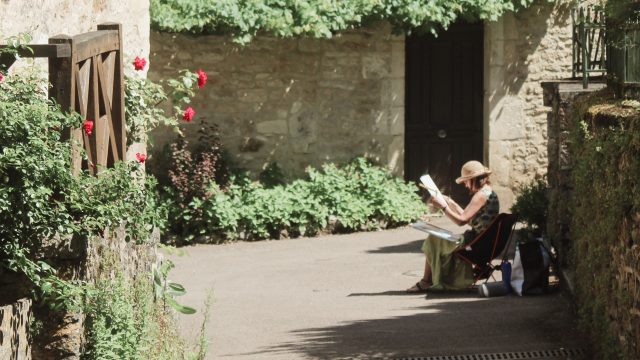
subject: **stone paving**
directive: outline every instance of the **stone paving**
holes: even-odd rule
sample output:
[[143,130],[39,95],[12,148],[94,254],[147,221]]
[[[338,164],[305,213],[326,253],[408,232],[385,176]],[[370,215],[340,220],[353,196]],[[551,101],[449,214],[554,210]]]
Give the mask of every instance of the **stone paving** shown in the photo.
[[[558,290],[546,296],[528,297],[509,296],[488,298],[479,297],[475,292],[406,295],[403,290],[420,279],[424,258],[419,249],[424,233],[408,227],[393,230],[286,240],[236,243],[225,245],[199,245],[185,248],[186,256],[170,255],[177,266],[170,275],[171,279],[186,286],[188,293],[180,301],[201,309],[208,292],[213,291],[213,301],[207,335],[209,343],[208,359],[342,359],[365,358],[409,358],[445,355],[477,354],[584,348],[585,343],[576,330],[569,299]],[[179,317],[183,335],[194,342],[202,322],[202,311],[195,315]],[[435,219],[436,224],[452,227],[446,219]]]

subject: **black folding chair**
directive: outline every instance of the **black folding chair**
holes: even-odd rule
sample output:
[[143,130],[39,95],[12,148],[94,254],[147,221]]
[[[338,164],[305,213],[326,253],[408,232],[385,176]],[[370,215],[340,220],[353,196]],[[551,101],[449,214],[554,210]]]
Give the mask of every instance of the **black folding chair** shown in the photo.
[[500,213],[487,228],[469,243],[460,245],[458,249],[454,250],[454,255],[460,259],[472,265],[474,274],[474,284],[478,281],[484,279],[489,279],[495,270],[499,270],[501,266],[493,266],[491,261],[506,250],[511,241],[513,229],[518,217],[514,214]]

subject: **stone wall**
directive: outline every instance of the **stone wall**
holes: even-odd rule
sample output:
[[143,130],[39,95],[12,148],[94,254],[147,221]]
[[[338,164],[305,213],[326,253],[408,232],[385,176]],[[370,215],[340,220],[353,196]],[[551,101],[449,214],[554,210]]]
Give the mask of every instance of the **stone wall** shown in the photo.
[[485,158],[494,172],[493,181],[505,211],[509,208],[520,185],[545,175],[547,170],[547,111],[543,105],[541,81],[567,78],[571,76],[571,21],[569,4],[551,4],[547,2],[538,2],[533,6],[516,14],[507,14],[495,22],[486,23],[485,32]]
[[[550,204],[547,227],[550,238],[557,251],[562,282],[573,295],[580,319],[580,326],[591,336],[594,358],[640,359],[640,254],[640,216],[634,196],[638,191],[637,183],[639,142],[628,135],[637,134],[640,122],[637,111],[616,102],[611,88],[590,96],[582,95],[605,88],[603,83],[590,83],[588,89],[583,89],[580,81],[543,82],[545,105],[551,106],[549,117],[549,164],[548,171]],[[587,130],[589,136],[573,137],[571,132]]]
[[[404,163],[404,38],[391,35],[390,28],[384,24],[379,26],[345,33],[328,40],[259,37],[247,46],[240,46],[221,36],[198,36],[152,33],[151,40],[152,48],[150,78],[155,79],[174,77],[179,69],[204,69],[209,75],[209,82],[202,92],[197,95],[193,104],[197,114],[193,122],[187,126],[186,134],[193,136],[201,120],[219,124],[223,143],[239,166],[258,171],[271,161],[276,161],[291,176],[301,175],[307,165],[317,166],[327,162],[341,162],[358,155],[370,156],[397,173],[402,174]],[[171,139],[170,135],[159,131],[151,135],[158,148]]]
[[0,42],[6,38],[21,33],[28,33],[32,35],[34,44],[47,44],[49,37],[61,34],[73,35],[96,30],[97,24],[108,22],[117,22],[122,24],[125,54],[125,59],[141,56],[147,57],[149,52],[149,0],[134,1],[118,0],[86,0],[82,1],[68,0],[1,0],[0,5],[0,13],[2,17],[0,24]]
[[[233,44],[229,38],[216,36],[193,36],[153,33],[150,78],[157,79],[175,76],[178,69],[203,69],[210,74],[210,84],[196,99],[194,105],[200,120],[219,124],[223,142],[239,165],[257,172],[271,161],[276,161],[291,175],[301,174],[306,165],[318,165],[328,161],[342,161],[357,155],[370,155],[402,177],[404,164],[404,38],[392,36],[388,26],[379,26],[345,33],[330,40],[258,38],[245,47]],[[571,26],[569,6],[541,3],[516,14],[507,14],[498,20],[485,24],[484,96],[485,150],[484,161],[495,171],[494,184],[505,210],[509,208],[519,186],[533,178],[546,175],[547,164],[546,110],[543,105],[540,81],[564,78],[571,76]],[[157,132],[153,135],[158,150],[172,137],[169,133]],[[187,133],[192,135],[199,126],[196,122],[188,126]]]
[[[587,89],[583,89],[581,81],[554,81],[542,83],[544,105],[550,107],[547,118],[548,125],[547,129],[548,137],[547,149],[548,157],[548,172],[547,176],[549,188],[549,203],[547,227],[548,234],[558,252],[560,265],[564,270],[568,264],[568,252],[570,248],[570,216],[571,212],[569,207],[572,188],[570,182],[572,163],[569,147],[570,130],[573,125],[572,120],[573,102],[576,96],[602,89],[606,85],[602,83],[591,83]],[[566,282],[571,282],[570,276],[565,276]]]
[[[90,239],[52,239],[43,244],[42,253],[43,259],[54,266],[62,274],[67,278],[79,279],[92,283],[99,279],[112,279],[117,273],[121,273],[128,279],[134,279],[140,276],[145,276],[151,281],[152,269],[156,267],[161,258],[157,251],[157,245],[159,241],[159,232],[155,231],[151,236],[149,243],[138,245],[127,240],[127,235],[123,225],[113,230],[106,229],[103,236],[96,236]],[[52,311],[47,308],[39,307],[34,310],[34,318],[43,325],[33,341],[32,352],[34,358],[43,360],[80,359],[85,347],[84,328],[85,317],[83,313],[56,311]]]
[[31,300],[27,299],[21,299],[13,303],[0,306],[0,359],[7,360],[26,360],[31,359],[31,350],[28,331],[28,327],[31,316]]

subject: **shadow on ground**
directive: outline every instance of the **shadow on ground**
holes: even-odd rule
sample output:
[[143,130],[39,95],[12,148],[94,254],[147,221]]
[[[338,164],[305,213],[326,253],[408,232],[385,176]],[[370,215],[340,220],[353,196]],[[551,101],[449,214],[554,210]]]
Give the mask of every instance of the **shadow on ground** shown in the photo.
[[377,249],[366,251],[369,253],[381,254],[400,253],[422,253],[421,249],[424,239],[421,239],[397,245],[381,247]]
[[[296,353],[305,358],[357,359],[372,358],[392,358],[445,355],[480,354],[488,353],[583,348],[585,344],[576,330],[570,326],[572,320],[565,301],[560,294],[537,297],[522,297],[508,296],[496,298],[481,298],[469,293],[445,293],[437,293],[429,296],[422,307],[398,309],[400,313],[415,312],[414,314],[395,317],[346,322],[342,325],[301,329],[292,332],[297,340],[262,349],[258,352],[244,355],[263,354],[289,354]],[[541,306],[541,301],[552,306]],[[349,296],[361,296],[356,293]]]

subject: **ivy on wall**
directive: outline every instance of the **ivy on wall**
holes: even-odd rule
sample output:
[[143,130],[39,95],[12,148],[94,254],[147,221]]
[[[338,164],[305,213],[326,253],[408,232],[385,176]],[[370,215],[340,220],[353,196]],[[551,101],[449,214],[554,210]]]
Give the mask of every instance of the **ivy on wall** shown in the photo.
[[388,20],[398,32],[410,32],[415,31],[436,33],[439,29],[446,28],[457,19],[474,20],[495,20],[508,11],[516,11],[532,4],[535,0],[332,0],[252,0],[248,1],[230,0],[150,0],[151,27],[158,31],[200,34],[231,34],[237,42],[246,43],[259,33],[265,33],[283,37],[290,37],[302,35],[318,38],[330,38],[335,32],[359,27],[375,21]]
[[637,180],[640,172],[640,101],[618,101],[609,93],[598,93],[581,99],[577,102],[572,124],[571,154],[573,158],[571,231],[572,245],[571,264],[575,271],[575,288],[581,325],[593,338],[597,359],[637,358],[636,351],[640,337],[636,316],[640,290],[638,278],[640,267],[640,185]]

